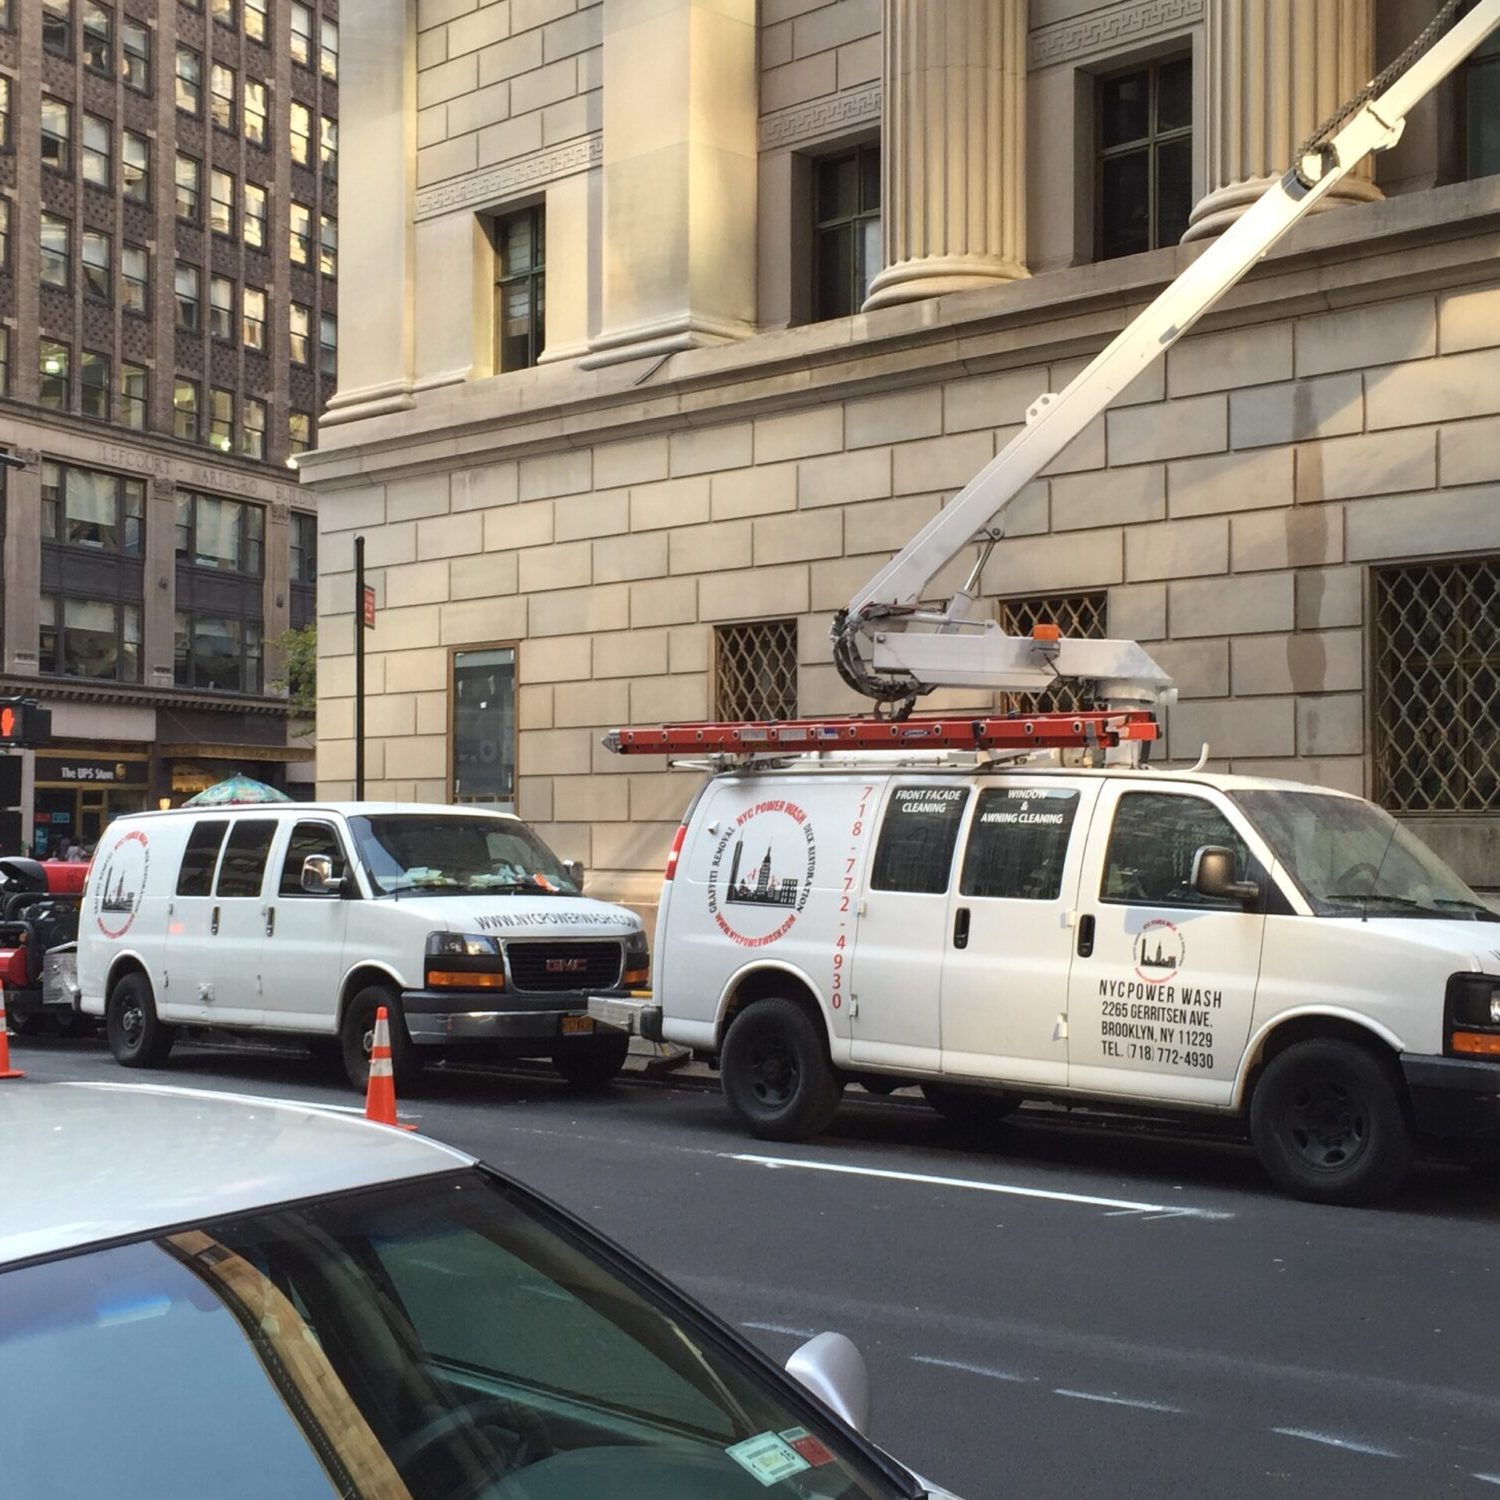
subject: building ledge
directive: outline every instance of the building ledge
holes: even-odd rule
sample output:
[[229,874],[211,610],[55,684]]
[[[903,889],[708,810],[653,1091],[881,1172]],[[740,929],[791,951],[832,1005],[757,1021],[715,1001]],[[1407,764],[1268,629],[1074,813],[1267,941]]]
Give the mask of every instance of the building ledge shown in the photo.
[[93,681],[8,675],[0,677],[0,696],[23,696],[43,701],[79,702],[137,707],[187,709],[231,714],[291,718],[290,700],[282,697],[255,695],[232,696]]

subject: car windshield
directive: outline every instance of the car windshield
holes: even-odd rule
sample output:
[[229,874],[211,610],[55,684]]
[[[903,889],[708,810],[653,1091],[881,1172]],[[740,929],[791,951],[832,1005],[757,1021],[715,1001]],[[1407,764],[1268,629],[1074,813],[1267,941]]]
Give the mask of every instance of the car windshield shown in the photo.
[[[109,1496],[113,1500],[361,1500],[754,1500],[772,1490],[790,1500],[853,1500],[913,1493],[878,1457],[834,1428],[811,1400],[789,1392],[561,1217],[477,1169],[301,1203],[0,1273],[0,1380],[6,1407],[5,1493],[20,1496]],[[60,1411],[87,1413],[88,1441],[20,1441],[53,1430]]]
[[406,892],[464,894],[514,891],[576,895],[580,888],[555,854],[526,824],[509,818],[444,814],[395,814],[353,817],[349,821],[360,856],[378,895]]
[[1248,815],[1317,916],[1372,915],[1500,922],[1500,917],[1413,834],[1385,811],[1360,800],[1312,792],[1256,790],[1233,792],[1233,799]]

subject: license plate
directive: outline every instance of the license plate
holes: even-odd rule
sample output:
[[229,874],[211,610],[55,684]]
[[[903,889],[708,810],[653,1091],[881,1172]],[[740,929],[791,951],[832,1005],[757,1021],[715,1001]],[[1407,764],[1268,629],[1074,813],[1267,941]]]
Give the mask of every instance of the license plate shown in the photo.
[[561,1021],[561,1033],[565,1035],[574,1034],[593,1033],[595,1026],[593,1017],[585,1015],[577,1016],[564,1016]]

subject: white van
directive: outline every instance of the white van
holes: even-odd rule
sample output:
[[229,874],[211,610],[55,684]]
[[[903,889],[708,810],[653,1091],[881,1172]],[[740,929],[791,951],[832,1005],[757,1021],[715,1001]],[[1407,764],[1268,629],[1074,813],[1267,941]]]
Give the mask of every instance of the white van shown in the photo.
[[83,897],[78,944],[79,1007],[104,1019],[112,1053],[126,1067],[162,1064],[179,1026],[302,1035],[363,1088],[375,1013],[382,1004],[390,1011],[393,1066],[400,1085],[436,1047],[517,1057],[545,1056],[571,1083],[602,1085],[623,1066],[629,1036],[597,1025],[587,1014],[585,994],[595,986],[638,985],[649,973],[645,934],[638,918],[624,908],[582,897],[580,868],[555,856],[527,825],[515,817],[471,808],[413,804],[345,803],[214,807],[123,816],[112,822],[99,843]]
[[1351,1202],[1394,1188],[1424,1137],[1472,1142],[1500,1124],[1500,918],[1391,816],[1355,796],[1263,779],[1129,769],[869,761],[726,770],[707,781],[679,830],[658,913],[655,992],[646,1006],[601,999],[592,1012],[719,1060],[725,1097],[744,1126],[765,1139],[803,1139],[828,1125],[847,1080],[881,1092],[916,1082],[939,1111],[968,1120],[999,1117],[1027,1098],[1163,1107],[1244,1116],[1262,1163],[1282,1187],[1309,1198]]

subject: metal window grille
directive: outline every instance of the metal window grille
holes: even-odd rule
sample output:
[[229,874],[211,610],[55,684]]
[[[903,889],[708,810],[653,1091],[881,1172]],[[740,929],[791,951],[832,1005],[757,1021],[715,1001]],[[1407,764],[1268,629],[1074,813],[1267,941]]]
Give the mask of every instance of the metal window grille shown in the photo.
[[1374,760],[1376,797],[1382,805],[1396,812],[1487,812],[1500,810],[1500,557],[1458,562],[1437,562],[1376,569],[1373,573],[1374,659]]
[[716,627],[716,669],[715,718],[724,721],[778,721],[797,717],[797,622],[791,619],[734,624]]
[[[1103,591],[1000,600],[997,605],[997,620],[1005,634],[1027,636],[1037,624],[1057,625],[1065,638],[1101,639],[1107,636],[1107,594]],[[1039,694],[1001,694],[998,703],[999,712],[1023,714],[1078,711],[1092,703],[1095,696],[1093,683],[1069,681]]]

